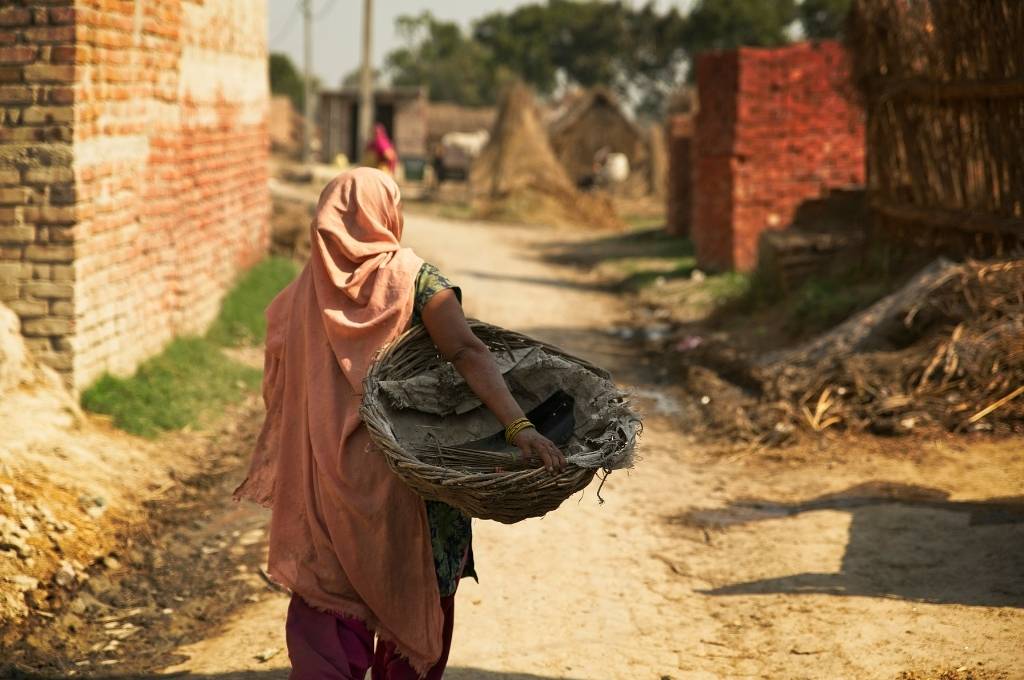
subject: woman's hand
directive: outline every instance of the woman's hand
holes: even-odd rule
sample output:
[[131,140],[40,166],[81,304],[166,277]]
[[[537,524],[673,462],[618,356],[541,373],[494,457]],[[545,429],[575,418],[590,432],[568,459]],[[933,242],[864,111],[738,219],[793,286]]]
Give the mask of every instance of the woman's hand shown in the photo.
[[[464,316],[457,297],[451,289],[436,293],[424,306],[422,314],[425,327],[442,355],[449,359],[473,391],[490,410],[501,423],[510,423],[523,417],[523,411],[512,395],[494,359],[486,345],[472,332]],[[531,427],[519,433],[513,442],[522,452],[525,460],[539,461],[551,473],[563,470],[566,464],[565,458],[555,444]]]
[[529,428],[517,434],[514,443],[521,451],[525,460],[540,461],[549,473],[561,472],[565,469],[566,463],[564,456],[556,445],[533,428]]

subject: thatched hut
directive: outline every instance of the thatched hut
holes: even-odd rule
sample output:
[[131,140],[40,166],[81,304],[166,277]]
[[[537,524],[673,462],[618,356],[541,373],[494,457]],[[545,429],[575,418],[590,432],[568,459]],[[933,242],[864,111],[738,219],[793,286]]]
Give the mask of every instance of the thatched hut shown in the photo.
[[604,88],[593,88],[575,99],[561,116],[551,123],[549,133],[555,154],[577,185],[584,183],[594,173],[593,162],[598,151],[606,147],[610,152],[624,153],[629,160],[631,173],[623,189],[628,194],[648,194],[658,185],[659,180],[652,177],[650,145],[650,135],[627,116],[613,93]]

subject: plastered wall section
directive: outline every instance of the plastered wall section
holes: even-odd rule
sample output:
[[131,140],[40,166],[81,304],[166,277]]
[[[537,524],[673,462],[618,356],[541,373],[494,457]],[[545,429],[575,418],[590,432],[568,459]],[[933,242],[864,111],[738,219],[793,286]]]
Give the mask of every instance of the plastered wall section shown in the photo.
[[[161,349],[174,335],[202,332],[216,314],[221,298],[239,271],[264,255],[269,235],[269,199],[267,191],[268,113],[264,3],[251,0],[79,0],[68,5],[71,31],[60,34],[63,72],[71,97],[60,120],[69,119],[70,143],[61,163],[52,165],[53,179],[68,182],[38,193],[61,221],[36,225],[36,246],[46,249],[50,277],[61,304],[50,302],[44,316],[40,307],[23,314],[38,297],[25,283],[19,289],[23,330],[40,358],[64,373],[71,384],[82,388],[106,370],[121,375]],[[29,28],[21,30],[26,42],[37,41],[38,35]]]

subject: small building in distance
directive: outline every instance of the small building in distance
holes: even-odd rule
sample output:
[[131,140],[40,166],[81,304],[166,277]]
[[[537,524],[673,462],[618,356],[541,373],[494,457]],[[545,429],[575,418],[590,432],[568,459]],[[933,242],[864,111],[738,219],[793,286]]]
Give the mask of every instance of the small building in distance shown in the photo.
[[649,135],[629,118],[622,110],[615,95],[605,88],[594,88],[581,94],[568,104],[565,111],[551,122],[549,128],[551,143],[556,155],[577,185],[584,184],[594,173],[594,158],[601,149],[624,154],[629,159],[630,175],[623,188],[626,193],[637,195],[651,193],[656,187],[659,180],[652,178]]
[[[421,87],[394,87],[374,91],[374,121],[384,125],[401,159],[406,160],[424,160],[427,156],[427,111],[428,105],[426,89]],[[318,122],[321,144],[320,157],[325,162],[331,162],[340,154],[344,154],[351,162],[357,162],[363,151],[356,148],[360,101],[359,88],[343,88],[338,90],[323,90],[319,96]]]

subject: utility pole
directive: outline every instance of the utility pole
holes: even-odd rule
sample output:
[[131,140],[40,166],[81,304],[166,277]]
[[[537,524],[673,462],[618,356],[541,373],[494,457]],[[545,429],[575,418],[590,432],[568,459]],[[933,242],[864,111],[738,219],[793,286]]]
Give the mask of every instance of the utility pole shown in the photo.
[[362,58],[360,78],[360,98],[357,147],[354,151],[358,160],[370,138],[374,117],[372,51],[372,26],[373,0],[364,0],[363,24],[362,29]]
[[312,0],[303,0],[304,40],[304,108],[303,149],[302,156],[304,164],[312,161],[312,134],[314,123],[313,119],[314,111],[314,96],[312,61],[313,42],[312,19]]

